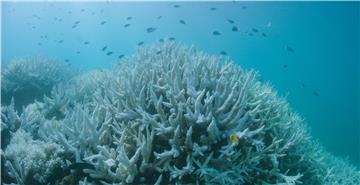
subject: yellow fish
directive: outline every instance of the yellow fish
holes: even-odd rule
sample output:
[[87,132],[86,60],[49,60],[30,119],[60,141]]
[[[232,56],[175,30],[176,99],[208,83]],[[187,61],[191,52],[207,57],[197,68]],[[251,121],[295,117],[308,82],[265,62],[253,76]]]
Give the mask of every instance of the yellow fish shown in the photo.
[[236,134],[231,134],[230,137],[230,141],[233,145],[237,145],[239,140]]

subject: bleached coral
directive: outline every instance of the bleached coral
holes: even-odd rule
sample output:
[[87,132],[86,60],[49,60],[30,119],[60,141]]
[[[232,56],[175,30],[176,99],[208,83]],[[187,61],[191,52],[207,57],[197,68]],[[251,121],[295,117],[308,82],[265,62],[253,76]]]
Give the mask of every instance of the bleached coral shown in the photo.
[[5,159],[5,165],[9,171],[9,175],[16,180],[17,184],[27,184],[24,182],[33,180],[38,183],[45,183],[56,168],[60,168],[63,163],[59,156],[63,151],[60,145],[53,143],[45,142],[38,140],[33,140],[32,136],[28,133],[20,129],[14,134],[10,143],[7,147],[4,153]]
[[[227,58],[215,57],[198,51],[192,47],[185,47],[172,42],[140,48],[133,56],[117,63],[110,71],[97,71],[80,76],[66,84],[61,84],[54,88],[52,93],[41,102],[37,102],[27,107],[20,117],[21,121],[20,134],[24,130],[32,134],[40,142],[54,144],[61,147],[70,166],[83,166],[79,169],[86,177],[77,179],[79,184],[255,184],[262,185],[282,184],[286,185],[305,184],[309,185],[328,184],[332,178],[340,185],[345,176],[338,171],[342,165],[347,173],[356,175],[348,181],[350,185],[355,185],[360,178],[356,170],[345,163],[330,164],[327,160],[332,160],[311,138],[302,119],[290,109],[285,100],[278,97],[276,93],[269,84],[259,82],[255,71],[242,69]],[[8,171],[13,171],[12,166],[8,165]]]
[[66,64],[55,60],[42,57],[30,57],[26,58],[18,58],[13,60],[9,63],[2,65],[1,78],[1,83],[2,103],[4,104],[9,103],[12,97],[14,97],[17,110],[21,110],[22,106],[24,106],[32,102],[36,99],[41,99],[43,95],[50,93],[53,86],[60,82],[67,81],[71,77],[71,73]]

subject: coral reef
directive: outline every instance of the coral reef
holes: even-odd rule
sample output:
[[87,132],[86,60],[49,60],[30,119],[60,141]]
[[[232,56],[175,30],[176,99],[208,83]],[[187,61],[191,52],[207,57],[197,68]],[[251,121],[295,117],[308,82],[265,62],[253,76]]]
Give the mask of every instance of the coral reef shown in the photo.
[[[119,62],[109,71],[96,71],[76,77],[67,83],[60,84],[53,88],[51,94],[42,101],[28,105],[19,117],[14,110],[2,113],[2,120],[10,120],[3,124],[19,120],[20,125],[4,152],[6,169],[13,181],[22,184],[26,181],[26,175],[31,171],[44,172],[42,176],[34,175],[36,182],[44,183],[48,176],[60,165],[68,169],[56,183],[74,181],[78,184],[215,184],[293,185],[298,184],[314,185],[343,184],[354,185],[360,183],[360,173],[349,164],[329,154],[311,138],[301,117],[291,110],[285,100],[278,97],[276,91],[267,83],[257,81],[258,75],[255,71],[242,69],[227,58],[212,56],[197,50],[193,47],[186,47],[171,42],[140,48],[134,55]],[[19,146],[27,144],[31,150],[22,151]],[[20,165],[15,164],[14,160],[21,161]],[[51,155],[45,151],[52,150]]]
[[71,73],[66,64],[55,60],[38,56],[39,57],[18,58],[11,61],[3,66],[2,65],[1,78],[1,96],[2,104],[9,104],[12,97],[15,99],[16,110],[21,111],[22,106],[25,106],[30,103],[34,101],[35,99],[40,100],[43,96],[49,94],[53,86],[59,83],[67,80],[71,78]]

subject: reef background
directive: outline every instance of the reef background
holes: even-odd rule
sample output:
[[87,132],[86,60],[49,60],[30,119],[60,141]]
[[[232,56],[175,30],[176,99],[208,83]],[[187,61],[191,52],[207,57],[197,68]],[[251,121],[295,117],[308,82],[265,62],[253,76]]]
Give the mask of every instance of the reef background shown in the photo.
[[[2,2],[2,64],[16,57],[42,55],[64,60],[68,59],[71,66],[85,70],[110,67],[120,54],[129,55],[133,53],[139,42],[153,43],[162,38],[174,37],[178,42],[194,45],[202,50],[211,54],[218,54],[222,51],[226,51],[229,57],[245,68],[253,68],[259,71],[264,80],[271,82],[281,95],[286,96],[291,106],[306,119],[312,131],[312,135],[320,141],[329,151],[339,156],[348,156],[353,163],[360,166],[359,151],[359,51],[359,2],[267,2],[240,2],[166,3],[118,3],[114,2],[104,3],[44,3]],[[100,50],[105,46],[114,53],[109,56]],[[259,29],[259,33],[254,33],[252,37],[247,34],[253,28]],[[149,26],[157,29],[152,34],[145,31]],[[231,29],[235,24],[240,31],[234,33]],[[222,34],[216,37],[212,33],[215,29]],[[285,46],[291,46],[294,52],[286,51]],[[72,28],[75,21],[81,21],[76,28]],[[186,20],[186,25],[180,24],[178,20]],[[127,28],[123,28],[126,23],[132,24]],[[230,24],[227,19],[234,20],[234,24]],[[180,8],[174,8],[174,4],[179,4]],[[267,37],[262,37],[260,33],[266,33]],[[216,6],[215,12],[209,9]],[[99,23],[106,20],[104,26]],[[39,38],[46,35],[47,39]],[[89,45],[83,45],[87,40]],[[125,19],[132,16],[131,20]],[[156,18],[162,16],[161,20]]]

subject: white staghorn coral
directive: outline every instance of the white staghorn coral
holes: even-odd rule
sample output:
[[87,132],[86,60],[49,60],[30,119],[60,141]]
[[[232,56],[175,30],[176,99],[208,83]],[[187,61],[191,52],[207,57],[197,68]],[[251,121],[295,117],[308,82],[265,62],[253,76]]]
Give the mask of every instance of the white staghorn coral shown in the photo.
[[[316,185],[330,183],[326,178],[343,181],[343,177],[337,176],[339,166],[348,166],[347,172],[355,175],[348,185],[356,185],[360,178],[355,170],[344,163],[332,164],[336,170],[330,170],[329,163],[321,158],[325,151],[312,141],[301,118],[289,108],[285,100],[279,98],[269,84],[259,82],[255,71],[242,69],[227,58],[220,58],[197,51],[192,47],[185,47],[172,42],[140,48],[133,56],[120,62],[109,71],[98,71],[83,75],[64,85],[57,86],[49,97],[44,98],[44,102],[37,102],[27,107],[20,117],[21,121],[21,130],[25,130],[44,143],[55,143],[61,146],[68,161],[68,167],[73,175],[77,173],[82,174],[75,180],[80,184],[232,184],[252,184],[256,185],[285,184],[292,185],[299,184]],[[8,171],[14,171],[12,166],[8,165]],[[82,166],[75,171],[74,166]]]

